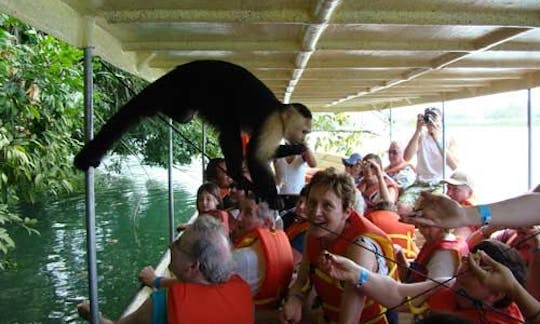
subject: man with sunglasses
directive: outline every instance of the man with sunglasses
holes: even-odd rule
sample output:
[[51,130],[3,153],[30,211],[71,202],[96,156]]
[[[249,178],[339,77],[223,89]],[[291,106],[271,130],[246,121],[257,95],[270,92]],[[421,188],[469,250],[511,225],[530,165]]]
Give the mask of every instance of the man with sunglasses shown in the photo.
[[403,151],[399,143],[395,141],[392,141],[388,150],[388,157],[390,164],[384,169],[385,173],[393,179],[398,185],[401,192],[415,182],[416,176],[415,170],[414,166],[403,158]]

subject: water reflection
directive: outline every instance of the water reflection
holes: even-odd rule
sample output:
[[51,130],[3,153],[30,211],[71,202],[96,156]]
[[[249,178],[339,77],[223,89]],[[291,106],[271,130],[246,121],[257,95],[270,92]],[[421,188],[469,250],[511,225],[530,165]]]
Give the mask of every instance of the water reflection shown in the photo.
[[[0,277],[1,292],[0,297],[0,322],[5,323],[19,322],[64,323],[80,322],[75,310],[76,303],[88,296],[87,284],[85,209],[84,194],[79,193],[58,201],[45,203],[40,206],[20,206],[23,215],[39,219],[36,229],[42,234],[29,237],[23,229],[17,229],[13,236],[18,248],[12,253],[12,259],[18,263],[17,268],[3,273]],[[100,311],[114,318],[118,317],[139,287],[136,276],[144,265],[156,263],[168,241],[168,201],[166,171],[152,169],[148,176],[143,173],[134,171],[134,177],[97,177],[96,182],[96,236]],[[186,172],[175,172],[175,219],[177,223],[185,221],[194,211],[194,194],[200,181],[190,170]]]

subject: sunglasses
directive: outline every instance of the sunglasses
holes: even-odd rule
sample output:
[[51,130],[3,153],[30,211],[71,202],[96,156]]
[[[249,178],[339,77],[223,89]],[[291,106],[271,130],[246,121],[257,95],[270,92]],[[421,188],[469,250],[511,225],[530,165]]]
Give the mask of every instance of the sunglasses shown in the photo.
[[396,150],[390,150],[389,149],[388,154],[398,154],[398,151]]

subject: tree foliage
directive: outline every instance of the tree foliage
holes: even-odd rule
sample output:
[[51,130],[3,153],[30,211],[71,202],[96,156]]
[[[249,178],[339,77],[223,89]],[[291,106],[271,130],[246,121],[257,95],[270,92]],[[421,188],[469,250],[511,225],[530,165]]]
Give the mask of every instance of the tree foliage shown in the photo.
[[314,150],[339,155],[348,155],[358,150],[356,149],[361,145],[363,131],[353,122],[347,114],[343,113],[323,113],[315,115],[313,123],[313,129],[317,131],[312,134],[316,137]]
[[[8,232],[16,226],[21,226],[31,232],[36,232],[30,227],[36,220],[24,218],[16,214],[15,207],[19,202],[32,203],[46,199],[55,199],[81,187],[81,173],[74,170],[72,163],[73,154],[80,149],[83,142],[83,74],[82,51],[34,29],[7,15],[0,15],[0,269],[4,268],[7,254],[15,245]],[[141,90],[147,83],[139,78],[121,71],[95,57],[94,62],[94,105],[96,120],[96,129],[135,93]],[[121,156],[142,152],[144,162],[165,166],[168,159],[167,125],[154,119],[135,128],[114,150]],[[185,146],[184,142],[175,135],[175,163],[187,163],[199,152],[194,148]],[[200,127],[191,124],[182,128],[182,132],[195,143],[200,143]],[[210,154],[218,154],[217,145],[210,145]]]

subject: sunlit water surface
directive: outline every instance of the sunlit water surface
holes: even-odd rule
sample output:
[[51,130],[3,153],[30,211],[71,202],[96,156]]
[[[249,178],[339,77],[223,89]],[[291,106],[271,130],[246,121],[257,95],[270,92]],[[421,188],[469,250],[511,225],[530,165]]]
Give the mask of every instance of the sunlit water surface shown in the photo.
[[[88,288],[86,250],[86,230],[84,193],[77,193],[61,200],[20,207],[24,216],[40,220],[35,227],[41,234],[29,236],[22,228],[12,233],[17,247],[10,256],[17,264],[15,268],[0,274],[0,323],[66,323],[81,322],[74,307],[80,300],[88,298]],[[97,248],[99,303],[101,312],[115,319],[120,315],[138,289],[137,274],[143,266],[156,264],[167,245],[168,237],[168,207],[167,172],[159,169],[132,166],[120,176],[98,177],[96,181],[96,244]],[[175,214],[176,224],[186,220],[194,213],[194,196],[200,181],[200,172],[191,168],[174,172]]]

